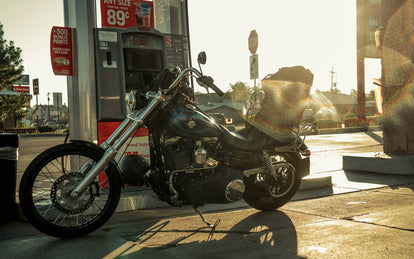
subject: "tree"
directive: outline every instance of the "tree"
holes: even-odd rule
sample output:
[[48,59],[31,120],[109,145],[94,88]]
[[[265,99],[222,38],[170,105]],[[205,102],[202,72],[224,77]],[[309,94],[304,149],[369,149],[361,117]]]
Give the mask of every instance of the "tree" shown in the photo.
[[20,95],[0,96],[0,122],[4,123],[4,128],[11,128],[16,127],[16,121],[20,120],[27,116],[27,110],[23,108],[26,102],[31,100],[31,95],[25,94],[18,94]]
[[23,60],[20,57],[21,49],[15,46],[13,41],[8,42],[4,38],[3,26],[0,22],[0,90],[6,89],[10,87],[21,78],[24,68],[22,64]]
[[[20,79],[24,69],[22,63],[23,61],[20,57],[21,49],[15,46],[13,41],[7,42],[4,38],[3,26],[0,22],[0,91],[10,88]],[[24,107],[26,102],[31,99],[31,95],[22,94],[17,95],[5,95],[0,97],[0,122],[5,122],[5,127],[16,127],[16,121],[24,117],[27,113]]]
[[234,103],[244,102],[248,101],[250,97],[251,91],[249,87],[246,83],[239,81],[233,84],[230,84],[231,92],[229,93],[231,98]]
[[375,90],[371,90],[370,92],[366,94],[366,101],[375,101]]
[[351,89],[350,95],[352,99],[353,97],[356,101],[357,97],[357,90],[355,89]]
[[339,89],[335,88],[331,89],[333,90],[322,91],[320,92],[326,95],[335,94],[341,94],[341,91]]

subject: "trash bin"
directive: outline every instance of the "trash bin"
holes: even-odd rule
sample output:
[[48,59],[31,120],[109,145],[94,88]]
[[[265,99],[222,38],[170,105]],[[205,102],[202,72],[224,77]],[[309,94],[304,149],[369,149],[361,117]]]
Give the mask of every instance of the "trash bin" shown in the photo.
[[4,133],[0,135],[0,178],[0,204],[2,211],[0,214],[1,223],[5,221],[17,218],[16,193],[17,162],[18,156],[19,138],[19,134],[12,134]]

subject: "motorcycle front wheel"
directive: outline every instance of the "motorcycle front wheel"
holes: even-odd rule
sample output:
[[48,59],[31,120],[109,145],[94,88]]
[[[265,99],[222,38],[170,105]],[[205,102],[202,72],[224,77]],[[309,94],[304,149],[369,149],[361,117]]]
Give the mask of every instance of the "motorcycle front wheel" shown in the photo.
[[294,167],[300,157],[296,154],[274,154],[270,156],[272,164],[283,163],[283,166],[277,168],[276,172],[279,176],[278,181],[269,181],[263,178],[265,176],[257,175],[253,175],[245,181],[246,183],[246,189],[243,198],[251,207],[265,211],[274,210],[286,204],[294,195],[297,191],[301,183],[300,171],[298,173]]
[[80,169],[84,167],[91,168],[103,156],[101,151],[88,146],[69,143],[53,147],[45,151],[33,160],[25,171],[20,184],[19,193],[20,204],[24,215],[33,226],[42,232],[52,236],[61,237],[73,237],[82,236],[92,232],[99,228],[112,216],[119,202],[121,191],[121,179],[114,166],[109,166],[102,172],[93,181],[77,199],[71,198],[69,194],[82,179],[85,173]]

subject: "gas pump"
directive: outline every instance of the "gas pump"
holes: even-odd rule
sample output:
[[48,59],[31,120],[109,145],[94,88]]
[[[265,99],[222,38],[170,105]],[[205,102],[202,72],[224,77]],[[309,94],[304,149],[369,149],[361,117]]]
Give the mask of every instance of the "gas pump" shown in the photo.
[[164,36],[159,32],[151,28],[146,27],[141,29],[139,28],[132,28],[121,31],[123,53],[125,68],[125,84],[126,92],[130,92],[132,90],[142,90],[147,85],[151,83],[166,66],[165,57]]
[[101,28],[95,30],[95,54],[97,67],[96,71],[98,116],[98,121],[111,121],[124,120],[126,113],[125,96],[132,90],[142,90],[155,79],[165,66],[166,68],[164,35],[154,29],[146,27],[133,27],[126,29],[117,29]]
[[[70,129],[70,138],[86,140],[98,144],[103,143],[106,139],[117,127],[126,116],[126,110],[125,99],[130,90],[140,90],[157,76],[162,69],[177,66],[183,68],[191,65],[188,23],[188,9],[186,0],[162,0],[100,1],[101,17],[96,16],[97,0],[64,0],[65,26],[74,29],[76,33],[73,39],[74,55],[74,75],[68,78],[68,97]],[[136,154],[149,158],[148,132],[144,129],[140,129],[121,155]],[[102,29],[96,22],[100,17]],[[144,20],[141,25],[138,18]]]
[[[154,80],[166,65],[164,35],[157,30],[147,27],[134,27],[125,29],[99,28],[95,29],[95,55],[97,68],[96,71],[97,93],[98,144],[101,144],[119,125],[126,115],[126,97],[130,91],[135,90],[141,91]],[[125,148],[125,155],[136,154],[149,158],[149,152],[147,136],[148,132],[144,129],[140,129],[135,135],[133,139]]]

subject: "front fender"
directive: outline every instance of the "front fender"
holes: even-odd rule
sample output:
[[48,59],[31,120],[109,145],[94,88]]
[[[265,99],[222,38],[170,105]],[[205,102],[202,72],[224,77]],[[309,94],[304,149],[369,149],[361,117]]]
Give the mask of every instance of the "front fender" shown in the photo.
[[[95,150],[101,154],[102,157],[105,153],[105,150],[101,147],[100,146],[88,141],[80,140],[70,140],[69,142],[74,144],[77,145],[86,146]],[[117,174],[120,177],[122,186],[124,187],[125,185],[125,180],[121,173],[121,171],[117,163],[113,160],[108,164],[108,168],[109,172]]]
[[86,146],[93,149],[97,151],[103,155],[105,152],[105,150],[99,146],[91,142],[82,140],[70,140],[68,141],[76,145],[82,146]]

